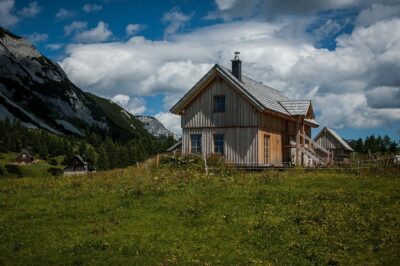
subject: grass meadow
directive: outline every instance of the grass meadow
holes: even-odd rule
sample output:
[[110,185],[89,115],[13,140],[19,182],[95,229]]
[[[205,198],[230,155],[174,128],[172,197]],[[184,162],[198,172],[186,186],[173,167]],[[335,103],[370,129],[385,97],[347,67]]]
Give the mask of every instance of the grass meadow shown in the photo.
[[0,178],[0,265],[155,265],[246,265],[400,265],[400,173],[398,168],[357,173],[325,171],[316,172],[303,170],[246,172],[223,169],[205,175],[203,170],[184,165],[165,162],[158,167],[135,167],[72,177]]

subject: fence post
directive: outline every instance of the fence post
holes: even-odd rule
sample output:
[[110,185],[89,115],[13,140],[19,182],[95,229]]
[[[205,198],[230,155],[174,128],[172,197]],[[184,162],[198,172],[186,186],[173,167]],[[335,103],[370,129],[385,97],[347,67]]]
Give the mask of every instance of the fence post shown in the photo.
[[140,163],[136,162],[137,168],[139,168],[139,164]]
[[208,175],[208,168],[206,159],[206,155],[204,152],[203,157],[204,161],[205,171],[206,175]]
[[358,159],[357,164],[357,171],[359,175],[360,172],[360,162]]
[[157,162],[156,160],[157,164],[157,168],[159,165],[160,155],[158,153],[157,155]]

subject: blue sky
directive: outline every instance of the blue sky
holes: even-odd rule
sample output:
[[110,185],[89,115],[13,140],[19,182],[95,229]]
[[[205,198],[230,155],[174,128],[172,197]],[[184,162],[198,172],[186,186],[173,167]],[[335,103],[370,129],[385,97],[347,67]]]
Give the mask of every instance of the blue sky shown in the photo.
[[229,66],[234,51],[240,50],[244,74],[282,91],[291,98],[312,99],[320,125],[332,127],[346,138],[364,137],[371,134],[387,134],[399,141],[400,135],[400,5],[400,0],[383,0],[378,2],[370,0],[317,1],[271,0],[226,0],[204,1],[185,0],[141,1],[116,0],[94,1],[37,1],[0,0],[0,24],[15,33],[29,38],[43,54],[60,64],[73,82],[84,90],[112,99],[132,113],[154,115],[174,132],[179,132],[179,118],[168,113],[168,109],[216,63]]

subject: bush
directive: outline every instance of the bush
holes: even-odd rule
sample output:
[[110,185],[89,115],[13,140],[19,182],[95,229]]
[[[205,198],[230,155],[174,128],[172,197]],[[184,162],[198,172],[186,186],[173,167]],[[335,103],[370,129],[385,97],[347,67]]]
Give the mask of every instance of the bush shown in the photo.
[[63,170],[59,168],[52,167],[47,170],[47,171],[53,175],[51,176],[62,176],[63,174]]
[[12,164],[8,164],[4,166],[6,167],[5,168],[9,174],[14,174],[18,176],[16,177],[22,177],[22,172],[20,171],[20,167],[17,165]]
[[49,161],[48,162],[50,165],[57,166],[58,164],[57,160],[53,158],[54,159],[52,159]]

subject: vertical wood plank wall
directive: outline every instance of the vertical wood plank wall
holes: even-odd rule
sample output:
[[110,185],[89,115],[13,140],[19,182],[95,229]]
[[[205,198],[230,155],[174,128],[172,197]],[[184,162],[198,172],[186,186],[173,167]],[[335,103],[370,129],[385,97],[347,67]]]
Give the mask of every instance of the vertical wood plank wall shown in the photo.
[[[238,162],[246,164],[257,163],[263,164],[264,160],[264,134],[270,135],[270,165],[280,166],[284,160],[286,161],[290,160],[289,148],[283,147],[288,144],[289,137],[296,135],[296,123],[272,114],[262,113],[250,104],[248,100],[221,78],[217,76],[207,86],[200,94],[195,97],[185,109],[181,117],[181,125],[183,130],[182,141],[182,154],[190,154],[190,134],[202,134],[202,146],[203,152],[208,156],[212,154],[214,149],[213,134],[224,134],[225,148],[225,160],[231,162]],[[225,112],[221,113],[217,113],[213,112],[213,98],[217,95],[225,95],[226,103]],[[306,129],[306,132],[311,134],[311,130]]]
[[202,152],[209,156],[214,152],[214,141],[213,134],[224,134],[224,153],[226,161],[247,164],[254,164],[258,162],[257,153],[258,142],[257,137],[257,128],[253,127],[242,128],[239,127],[235,128],[197,128],[183,129],[183,147],[182,154],[190,154],[190,134],[202,134]]
[[[193,128],[216,127],[242,127],[257,126],[257,110],[241,95],[232,87],[221,78],[217,77],[212,81],[207,86],[185,109],[185,114],[181,116],[181,124],[182,128]],[[213,97],[216,95],[225,95],[226,109],[224,113],[215,113],[213,110]]]

